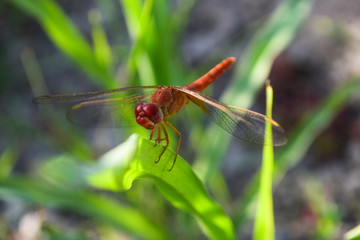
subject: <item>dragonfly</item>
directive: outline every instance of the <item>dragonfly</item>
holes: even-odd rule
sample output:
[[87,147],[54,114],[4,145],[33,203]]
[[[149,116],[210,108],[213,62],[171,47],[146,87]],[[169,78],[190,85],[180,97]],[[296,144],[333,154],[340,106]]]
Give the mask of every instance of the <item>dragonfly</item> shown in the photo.
[[129,87],[96,92],[50,95],[37,97],[32,101],[37,104],[50,103],[71,103],[72,105],[67,114],[68,121],[82,125],[92,125],[96,124],[105,126],[112,125],[122,125],[123,119],[128,119],[132,115],[129,121],[133,123],[138,124],[146,129],[151,130],[150,137],[151,141],[156,134],[155,144],[159,144],[165,142],[163,150],[159,156],[155,163],[159,162],[162,156],[168,147],[170,142],[167,127],[173,130],[178,136],[178,143],[175,156],[171,166],[168,171],[173,170],[180,147],[182,135],[168,120],[172,116],[176,114],[191,102],[197,106],[213,121],[225,130],[236,137],[249,142],[260,144],[264,144],[265,132],[265,126],[269,123],[272,127],[272,132],[273,146],[279,146],[284,145],[287,141],[283,128],[275,121],[259,113],[245,109],[225,104],[201,92],[232,66],[236,59],[233,57],[228,57],[214,67],[204,75],[193,82],[182,87],[174,86],[145,86]]

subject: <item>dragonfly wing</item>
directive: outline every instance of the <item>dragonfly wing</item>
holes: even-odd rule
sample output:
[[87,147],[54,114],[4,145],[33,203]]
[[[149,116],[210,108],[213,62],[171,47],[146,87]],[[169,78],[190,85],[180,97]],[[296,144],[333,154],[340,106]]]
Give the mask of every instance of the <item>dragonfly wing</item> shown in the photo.
[[[275,121],[261,114],[248,110],[232,106],[227,105],[228,108],[236,115],[235,119],[239,119],[239,120],[235,129],[239,130],[239,128],[250,138],[249,142],[253,142],[263,144],[265,139],[265,128],[267,124],[271,125],[272,133],[272,141],[274,146],[280,146],[286,144],[287,142],[286,134],[282,127]],[[241,133],[237,133],[237,135],[241,135]]]
[[37,97],[33,99],[33,102],[37,104],[45,104],[52,103],[56,104],[69,103],[77,103],[96,100],[115,98],[120,98],[125,96],[136,95],[141,96],[142,92],[146,92],[149,90],[155,91],[153,90],[159,87],[157,86],[142,86],[138,87],[132,87],[122,88],[104,91],[91,92],[85,93],[62,94],[56,95],[49,95]]
[[136,87],[124,88],[100,92],[81,93],[75,94],[54,95],[39,97],[34,99],[34,103],[45,103],[66,104],[70,103],[72,105],[66,114],[69,121],[77,125],[86,126],[100,126],[105,127],[124,126],[135,125],[136,123],[134,115],[134,111],[137,104],[150,102],[154,91],[159,87],[153,86],[149,86],[147,87]]
[[179,91],[183,92],[197,105],[204,110],[204,111],[211,119],[225,130],[234,136],[249,142],[253,142],[259,144],[264,144],[265,131],[265,127],[268,123],[272,125],[272,131],[273,145],[276,146],[284,145],[287,141],[285,134],[285,132],[279,124],[263,115],[249,110],[227,105],[200,92],[197,92],[181,88],[175,88]]

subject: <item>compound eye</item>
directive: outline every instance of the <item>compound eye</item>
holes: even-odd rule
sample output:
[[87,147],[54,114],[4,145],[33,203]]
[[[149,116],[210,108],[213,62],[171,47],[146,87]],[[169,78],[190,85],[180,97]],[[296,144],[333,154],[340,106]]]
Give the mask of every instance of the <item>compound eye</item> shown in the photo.
[[137,105],[135,109],[135,115],[136,117],[140,115],[139,114],[143,111],[143,106],[145,106],[141,103]]
[[146,115],[147,116],[151,116],[157,114],[158,114],[159,110],[158,106],[154,104],[145,104],[147,105],[143,106],[143,110]]
[[147,105],[143,106],[143,111],[148,118],[154,123],[158,123],[162,121],[163,119],[163,114],[160,108],[155,104],[145,104]]

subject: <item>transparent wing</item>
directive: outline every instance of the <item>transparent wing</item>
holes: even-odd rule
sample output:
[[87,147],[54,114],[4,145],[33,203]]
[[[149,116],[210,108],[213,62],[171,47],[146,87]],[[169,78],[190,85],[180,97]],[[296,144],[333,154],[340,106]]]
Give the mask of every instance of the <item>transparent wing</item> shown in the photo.
[[285,132],[279,124],[263,115],[249,110],[227,105],[202,93],[193,91],[187,89],[175,87],[176,90],[183,92],[197,105],[216,123],[225,130],[234,136],[249,142],[253,142],[259,144],[264,144],[265,131],[265,127],[268,123],[272,125],[272,131],[273,145],[276,146],[284,145],[287,141]]
[[122,126],[134,125],[136,123],[134,115],[134,111],[137,104],[150,102],[154,91],[159,87],[155,86],[145,86],[143,87],[131,87],[99,92],[79,93],[74,94],[52,95],[44,96],[35,98],[32,102],[39,104],[47,103],[62,104],[71,104],[71,106],[67,113],[67,117],[69,121],[75,124],[85,126],[101,126],[105,127]]

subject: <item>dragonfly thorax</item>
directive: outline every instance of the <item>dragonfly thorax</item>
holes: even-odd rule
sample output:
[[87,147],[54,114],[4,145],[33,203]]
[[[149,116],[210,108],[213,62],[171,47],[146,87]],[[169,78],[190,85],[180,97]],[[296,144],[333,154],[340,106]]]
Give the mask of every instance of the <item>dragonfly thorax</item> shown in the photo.
[[141,103],[136,106],[135,111],[136,122],[140,125],[147,129],[153,129],[157,123],[160,123],[163,119],[163,114],[162,110],[155,104],[153,103],[147,104],[143,104]]
[[152,98],[151,102],[155,104],[161,109],[163,114],[163,118],[166,120],[173,115],[177,113],[189,103],[189,99],[186,94],[177,90],[170,86],[171,87],[159,87],[155,92],[152,97]]

